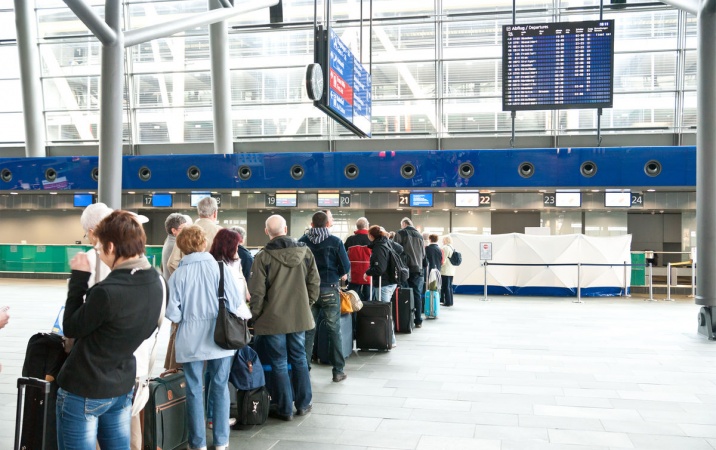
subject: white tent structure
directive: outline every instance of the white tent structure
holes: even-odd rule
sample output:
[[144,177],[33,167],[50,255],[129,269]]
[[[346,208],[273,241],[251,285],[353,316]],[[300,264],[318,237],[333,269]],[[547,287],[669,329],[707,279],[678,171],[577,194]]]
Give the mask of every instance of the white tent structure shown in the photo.
[[622,295],[631,276],[631,268],[623,266],[631,261],[630,251],[631,235],[608,237],[592,237],[579,234],[558,236],[543,236],[515,233],[499,235],[477,235],[452,233],[453,247],[462,253],[463,262],[457,269],[453,282],[457,294],[483,294],[485,271],[480,255],[481,244],[492,243],[492,259],[487,262],[487,277],[488,293],[496,294],[563,296],[575,296],[580,285],[582,296],[607,296]]

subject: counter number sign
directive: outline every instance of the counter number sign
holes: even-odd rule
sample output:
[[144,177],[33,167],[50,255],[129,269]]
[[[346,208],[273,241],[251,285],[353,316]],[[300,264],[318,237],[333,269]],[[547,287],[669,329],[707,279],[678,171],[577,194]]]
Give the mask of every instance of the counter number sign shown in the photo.
[[266,194],[265,199],[265,206],[268,207],[275,207],[276,205],[276,195],[274,194]]
[[636,193],[632,192],[631,195],[631,207],[644,207],[643,193]]
[[398,197],[398,207],[409,207],[410,205],[410,195],[408,194],[399,194]]
[[554,193],[547,193],[543,194],[543,206],[549,207],[553,207],[556,206],[556,194]]

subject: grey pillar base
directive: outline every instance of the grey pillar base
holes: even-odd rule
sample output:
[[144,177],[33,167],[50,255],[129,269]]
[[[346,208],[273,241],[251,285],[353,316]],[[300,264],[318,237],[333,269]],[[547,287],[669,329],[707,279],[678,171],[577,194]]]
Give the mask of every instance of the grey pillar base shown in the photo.
[[705,306],[700,309],[698,316],[698,333],[707,337],[710,341],[716,340],[716,336],[714,332],[716,328],[716,324],[714,321],[714,317],[710,306]]

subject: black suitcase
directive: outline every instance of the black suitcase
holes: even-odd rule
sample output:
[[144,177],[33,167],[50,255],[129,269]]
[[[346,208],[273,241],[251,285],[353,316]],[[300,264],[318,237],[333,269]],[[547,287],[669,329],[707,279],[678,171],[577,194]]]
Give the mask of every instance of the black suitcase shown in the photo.
[[391,314],[391,303],[370,301],[368,302],[363,302],[363,308],[357,313],[356,334],[356,347],[362,351],[369,350],[374,350],[387,351],[391,349],[391,336],[393,324]]
[[188,443],[188,409],[186,399],[186,379],[183,371],[175,369],[165,372],[158,378],[152,379],[149,384],[149,399],[144,410],[144,416],[143,449],[148,450],[160,449],[165,450],[173,450],[186,447]]
[[49,448],[57,448],[56,432],[54,425],[52,429],[56,434],[48,437],[48,408],[53,407],[53,419],[55,403],[50,401],[52,388],[50,382],[34,378],[23,377],[17,380],[18,393],[17,401],[16,424],[14,446],[15,450],[25,449],[40,450],[45,450]]
[[413,290],[409,288],[402,288],[398,287],[391,299],[393,317],[395,325],[395,331],[401,333],[412,333],[414,325],[413,314],[414,316],[414,307]]
[[[329,340],[328,327],[322,310],[320,311],[314,342],[314,351],[320,363],[326,364],[330,364],[329,357]],[[344,358],[348,358],[352,354],[353,348],[353,331],[352,316],[349,312],[348,314],[341,314],[339,321],[342,342],[341,347]]]
[[[46,406],[47,416],[45,424],[42,428],[44,432],[44,450],[54,450],[58,448],[57,441],[56,418],[56,402],[58,387],[56,378],[67,357],[64,348],[62,336],[52,333],[37,333],[29,339],[22,371],[23,379],[36,379],[49,384],[49,394],[47,400],[44,404]],[[31,446],[26,448],[36,448]],[[28,426],[36,426],[32,424]]]

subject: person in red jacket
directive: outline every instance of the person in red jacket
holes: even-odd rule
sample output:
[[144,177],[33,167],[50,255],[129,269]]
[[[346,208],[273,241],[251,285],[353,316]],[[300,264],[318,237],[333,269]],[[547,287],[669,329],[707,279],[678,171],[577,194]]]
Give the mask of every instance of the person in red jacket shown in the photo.
[[365,217],[361,217],[356,222],[356,230],[353,235],[348,237],[344,243],[351,264],[350,279],[348,286],[348,290],[354,290],[360,297],[362,301],[368,301],[370,293],[370,284],[363,279],[363,275],[369,267],[371,254],[371,242],[368,236],[369,222]]

